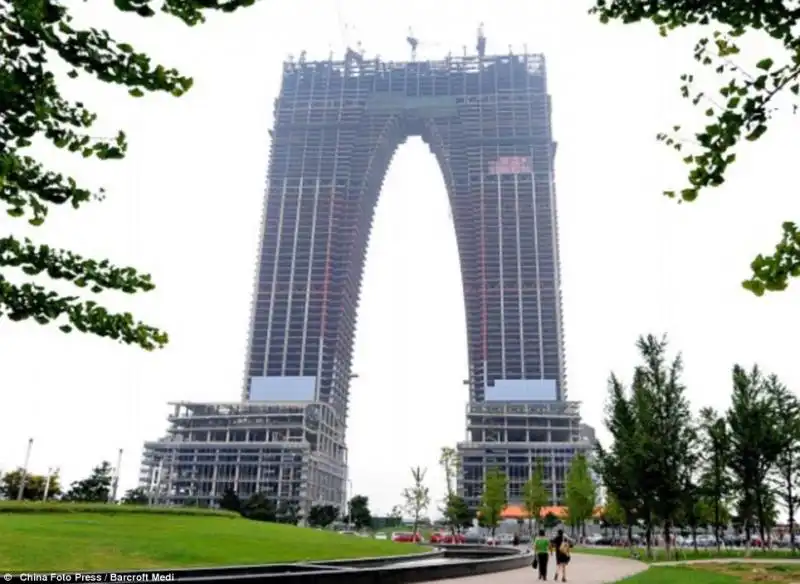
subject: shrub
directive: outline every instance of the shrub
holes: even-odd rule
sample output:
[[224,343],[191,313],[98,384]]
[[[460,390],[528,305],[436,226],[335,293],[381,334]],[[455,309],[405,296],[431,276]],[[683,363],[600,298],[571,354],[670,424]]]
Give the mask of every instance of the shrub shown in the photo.
[[0,514],[7,513],[90,513],[110,515],[123,514],[140,514],[186,516],[212,516],[230,518],[237,518],[241,516],[237,513],[228,511],[194,507],[181,507],[107,504],[97,503],[38,502],[24,501],[20,502],[14,501],[0,501]]

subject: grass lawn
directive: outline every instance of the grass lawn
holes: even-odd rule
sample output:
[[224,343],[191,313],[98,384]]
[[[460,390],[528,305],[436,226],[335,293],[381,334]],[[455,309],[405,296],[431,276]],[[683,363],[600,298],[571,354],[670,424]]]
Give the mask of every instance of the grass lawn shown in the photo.
[[[0,508],[0,571],[72,571],[184,567],[254,564],[401,555],[428,551],[415,545],[339,535],[335,533],[275,524],[250,521],[242,518],[223,515],[131,512],[80,512],[79,508],[66,512],[5,512]],[[103,506],[110,510],[121,510],[125,507]]]
[[[701,549],[696,552],[692,549],[680,549],[678,560],[694,560],[722,558],[735,560],[745,558],[745,551],[736,549],[719,551],[713,549]],[[620,557],[627,558],[631,556],[630,550],[626,548],[610,548],[586,546],[586,547],[575,547],[575,553]],[[752,549],[750,557],[754,559],[776,559],[787,560],[796,559],[800,561],[800,555],[794,555],[784,550],[769,550],[763,551]],[[653,548],[653,559],[647,559],[644,548],[636,548],[640,556],[640,560],[648,563],[668,561],[675,561],[676,557],[673,550],[671,557],[667,558],[664,548]]]
[[618,584],[750,584],[754,583],[765,584],[795,584],[800,578],[800,566],[796,565],[753,563],[749,564],[741,563],[709,564],[696,565],[689,567],[652,567],[647,570],[629,578],[619,581]]

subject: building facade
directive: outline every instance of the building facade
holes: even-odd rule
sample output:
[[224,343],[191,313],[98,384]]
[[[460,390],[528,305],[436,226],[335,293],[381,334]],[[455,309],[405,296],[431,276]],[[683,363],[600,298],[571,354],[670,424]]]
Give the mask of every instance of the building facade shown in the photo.
[[[567,391],[561,304],[558,234],[553,163],[555,153],[544,55],[533,54],[450,58],[439,61],[386,62],[349,52],[344,61],[285,62],[280,96],[275,100],[270,161],[255,282],[245,378],[241,395],[245,404],[295,404],[294,422],[273,416],[251,417],[238,428],[239,418],[219,414],[220,429],[197,431],[178,413],[171,420],[171,439],[147,444],[143,480],[158,472],[158,488],[176,501],[199,471],[195,457],[233,457],[270,457],[287,445],[294,465],[317,458],[319,484],[331,484],[340,491],[322,494],[312,486],[293,491],[301,508],[322,501],[346,500],[346,452],[344,448],[357,309],[370,228],[381,186],[395,150],[410,136],[421,136],[437,160],[444,177],[455,226],[466,309],[470,403],[467,414],[467,440],[459,446],[465,473],[459,484],[471,504],[479,501],[481,478],[489,466],[504,464],[510,474],[540,458],[552,464],[554,501],[562,496],[563,462],[586,444],[577,431],[580,421],[576,404],[566,402]],[[337,449],[324,452],[301,423],[299,412],[311,407],[324,408]],[[254,483],[241,471],[223,476],[244,494]],[[287,442],[273,432],[272,427],[289,428],[299,440]],[[219,490],[220,480],[200,490],[211,499]],[[510,495],[517,495],[521,475],[510,482]],[[272,486],[273,474],[260,473],[259,478]],[[258,431],[255,419],[263,419],[267,425]],[[299,474],[310,482],[310,470]],[[197,422],[197,413],[185,417]]]

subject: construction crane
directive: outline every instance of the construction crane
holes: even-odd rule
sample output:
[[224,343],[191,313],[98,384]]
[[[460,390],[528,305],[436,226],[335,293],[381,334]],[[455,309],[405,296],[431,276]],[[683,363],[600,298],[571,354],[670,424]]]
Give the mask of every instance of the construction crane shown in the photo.
[[477,34],[477,42],[476,47],[478,55],[481,59],[485,56],[486,48],[486,37],[484,34],[484,23],[481,22],[478,29]]
[[440,45],[437,43],[422,43],[419,38],[415,36],[411,27],[409,27],[407,36],[406,41],[411,49],[411,60],[412,62],[416,61],[417,55],[417,51],[418,47],[423,46],[434,47]]
[[408,35],[406,40],[409,45],[411,49],[411,60],[416,61],[417,52],[417,48],[419,44],[419,40],[415,37],[410,26],[408,30]]

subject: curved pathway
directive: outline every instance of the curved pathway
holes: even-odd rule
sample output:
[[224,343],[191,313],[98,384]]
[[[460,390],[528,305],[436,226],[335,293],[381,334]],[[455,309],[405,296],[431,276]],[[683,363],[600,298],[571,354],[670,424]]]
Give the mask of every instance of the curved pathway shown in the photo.
[[[612,583],[647,569],[647,564],[633,560],[621,558],[595,555],[576,554],[572,556],[568,569],[568,581],[577,584],[603,584]],[[445,584],[529,584],[537,582],[536,574],[531,567],[523,569],[485,575],[438,581]],[[550,578],[549,582],[553,582],[552,578],[554,566],[550,566],[548,570]]]

